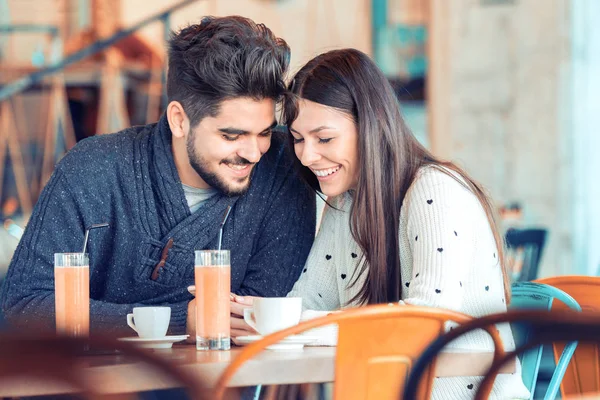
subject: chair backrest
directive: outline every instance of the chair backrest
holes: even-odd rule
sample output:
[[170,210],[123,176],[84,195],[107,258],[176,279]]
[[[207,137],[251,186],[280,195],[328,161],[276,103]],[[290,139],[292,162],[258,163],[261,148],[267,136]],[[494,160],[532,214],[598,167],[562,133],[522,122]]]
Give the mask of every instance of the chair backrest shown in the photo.
[[[554,312],[525,310],[512,310],[507,312],[489,315],[474,319],[459,326],[434,340],[414,365],[412,373],[407,381],[403,395],[406,400],[414,398],[418,385],[429,362],[442,351],[445,346],[462,336],[478,329],[485,329],[489,332],[490,328],[502,323],[528,323],[532,334],[529,342],[515,348],[516,349],[499,356],[496,351],[493,364],[488,371],[480,385],[475,399],[487,399],[491,393],[495,379],[501,368],[506,362],[511,360],[518,354],[536,347],[543,343],[552,343],[557,337],[561,340],[600,340],[600,315],[596,314],[592,315],[576,312],[571,310]],[[586,328],[579,332],[571,329],[571,323],[577,323]]]
[[519,275],[514,279],[517,281],[530,281],[536,279],[538,272],[541,256],[545,245],[547,234],[547,230],[543,229],[509,229],[505,235],[506,242],[510,258],[511,251],[523,251],[523,261],[521,266]]
[[[516,322],[528,324],[533,333],[529,342],[519,347],[513,352],[506,353],[504,357],[496,359],[486,374],[476,395],[474,400],[483,400],[488,398],[489,390],[493,384],[500,369],[504,364],[514,358],[519,353],[545,344],[568,341],[579,341],[579,343],[598,343],[600,339],[600,313],[581,313],[570,310],[554,311],[552,313],[523,310],[518,310],[507,313],[490,316],[465,324],[464,328],[469,329],[485,324],[504,322]],[[581,398],[578,396],[569,396],[568,399]],[[585,392],[584,397],[595,392]]]
[[[561,387],[561,393],[563,397],[586,393],[600,392],[600,347],[594,343],[586,343],[578,346],[562,380]],[[553,286],[567,293],[576,300],[584,312],[600,310],[600,277],[578,276],[561,276],[537,280],[536,282]],[[566,345],[557,342],[554,346],[555,359],[558,360]],[[554,305],[553,309],[566,309],[566,305],[558,303]]]
[[[512,285],[512,296],[510,309],[515,309],[549,311],[551,310],[555,299],[561,302],[571,309],[580,312],[581,308],[573,298],[561,290],[554,287],[538,283],[526,282],[520,282]],[[543,349],[543,344],[537,347],[527,351],[521,355],[522,377],[523,382],[530,392],[533,400]],[[566,347],[558,361],[544,397],[545,400],[550,400],[556,397],[563,377],[570,360],[577,346],[577,342],[571,342]],[[531,332],[526,324],[516,324],[511,326],[517,348],[529,341],[531,337]]]
[[[342,311],[303,322],[293,327],[272,334],[245,347],[224,372],[215,387],[215,398],[222,398],[226,385],[241,365],[262,351],[268,346],[290,335],[297,334],[313,328],[333,324],[338,324],[338,340],[336,353],[335,372],[334,399],[375,399],[398,398],[414,361],[418,358],[425,347],[444,332],[445,321],[453,321],[460,324],[470,320],[469,316],[454,312],[435,308],[397,305],[375,305]],[[435,360],[426,373],[419,387],[419,398],[429,398],[434,377]],[[501,343],[499,336],[495,330],[491,333],[495,343]]]

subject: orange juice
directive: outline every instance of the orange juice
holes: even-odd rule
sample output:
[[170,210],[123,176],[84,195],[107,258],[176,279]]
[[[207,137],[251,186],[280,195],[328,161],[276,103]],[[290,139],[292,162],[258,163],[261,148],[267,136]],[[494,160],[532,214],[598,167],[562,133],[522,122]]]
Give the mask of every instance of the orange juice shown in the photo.
[[226,349],[221,347],[225,347],[229,348],[230,328],[230,266],[196,266],[195,271],[196,299],[196,327],[197,343],[204,343],[199,345],[199,349],[206,349],[202,347],[209,347],[209,349]]
[[90,316],[89,293],[89,265],[83,266],[63,266],[55,265],[55,305],[56,325],[57,333],[72,336],[85,337],[89,335],[89,322]]
[[229,250],[201,250],[195,252],[196,322],[196,346],[198,350],[230,350],[230,267]]

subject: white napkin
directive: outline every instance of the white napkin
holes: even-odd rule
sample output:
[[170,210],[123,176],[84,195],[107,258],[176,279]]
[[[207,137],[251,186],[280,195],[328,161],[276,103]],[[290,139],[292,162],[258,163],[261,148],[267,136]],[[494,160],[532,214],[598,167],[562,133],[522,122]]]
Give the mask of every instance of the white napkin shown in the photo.
[[[338,330],[338,324],[331,324],[309,330],[304,333],[304,335],[318,338],[318,340],[307,345],[308,346],[337,346]],[[324,311],[306,310],[302,312],[301,321],[304,321],[325,316],[334,312],[331,311]]]

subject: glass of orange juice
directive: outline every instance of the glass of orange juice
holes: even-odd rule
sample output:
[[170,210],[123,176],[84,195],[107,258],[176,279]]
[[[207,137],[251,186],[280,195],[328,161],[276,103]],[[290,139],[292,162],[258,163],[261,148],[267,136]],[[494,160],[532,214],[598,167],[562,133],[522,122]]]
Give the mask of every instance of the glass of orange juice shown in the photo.
[[197,250],[195,254],[196,317],[196,350],[230,350],[230,250]]
[[55,296],[55,308],[56,328],[57,334],[75,337],[85,337],[89,336],[90,314],[89,281],[89,258],[87,253],[55,253],[54,258]]

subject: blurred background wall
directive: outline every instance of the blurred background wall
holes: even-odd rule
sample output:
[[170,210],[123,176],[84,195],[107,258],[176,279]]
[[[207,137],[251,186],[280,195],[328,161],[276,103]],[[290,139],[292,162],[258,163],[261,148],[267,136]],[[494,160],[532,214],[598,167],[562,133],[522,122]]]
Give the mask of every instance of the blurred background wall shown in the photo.
[[571,205],[573,201],[572,181],[573,159],[572,149],[574,134],[562,122],[568,115],[568,102],[562,101],[568,94],[571,47],[571,2],[567,0],[540,1],[536,0],[518,0],[499,5],[492,2],[464,0],[434,1],[430,38],[432,59],[430,92],[431,96],[432,150],[442,157],[457,160],[490,190],[499,204],[517,202],[523,206],[524,224],[548,227],[550,233],[540,273],[552,275],[570,273],[573,263],[573,213]]
[[597,76],[600,45],[598,24],[600,10],[598,2],[583,0],[556,0],[542,2],[535,0],[494,1],[450,0],[433,0],[430,24],[430,113],[432,150],[439,156],[457,160],[489,189],[499,204],[517,202],[523,206],[523,225],[547,227],[549,233],[540,272],[541,276],[567,274],[596,274],[600,265],[600,255],[598,251],[600,216],[596,206],[589,201],[597,195],[599,185],[596,176],[600,169],[597,158],[591,153],[600,150],[598,128],[598,80]]
[[[277,35],[284,38],[293,50],[291,64],[294,71],[314,55],[332,48],[347,47],[354,47],[370,54],[371,46],[371,1],[365,0],[199,0],[172,14],[171,23],[173,28],[182,27],[188,24],[199,22],[202,16],[211,15],[241,15],[268,26]],[[89,0],[67,1],[66,8],[63,12],[57,5],[62,1],[52,0],[7,0],[11,17],[12,23],[58,23],[63,13],[69,14],[69,30],[73,34],[88,27],[92,21],[91,16],[79,14],[83,11],[90,9],[93,3]],[[180,1],[174,0],[123,0],[117,2],[118,14],[109,16],[122,26],[129,26],[151,15],[162,11]],[[12,54],[19,60],[25,62],[30,59],[31,52],[40,46],[39,34],[21,35],[13,37],[14,47],[19,49]],[[145,39],[161,48],[163,40],[162,27],[158,22],[140,31]],[[102,0],[108,4],[115,0]]]
[[[198,21],[202,15],[241,15],[252,19],[256,22],[263,23],[278,36],[284,38],[292,50],[291,71],[295,71],[315,55],[333,48],[346,47],[354,47],[368,53],[371,48],[371,36],[370,1],[362,0],[282,0],[278,1],[266,0],[208,0],[195,3],[187,7],[184,11],[174,14],[172,22],[173,26],[181,26]],[[140,16],[140,9],[149,14],[160,11],[170,2],[163,0],[130,0],[122,2],[122,13],[125,25],[135,22]],[[162,33],[159,26],[153,26],[142,33],[152,41],[161,41]]]

